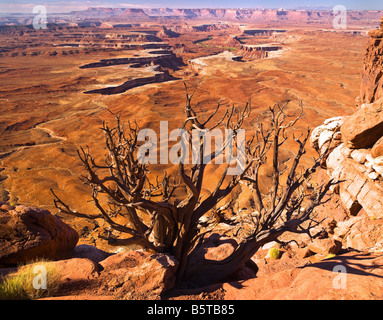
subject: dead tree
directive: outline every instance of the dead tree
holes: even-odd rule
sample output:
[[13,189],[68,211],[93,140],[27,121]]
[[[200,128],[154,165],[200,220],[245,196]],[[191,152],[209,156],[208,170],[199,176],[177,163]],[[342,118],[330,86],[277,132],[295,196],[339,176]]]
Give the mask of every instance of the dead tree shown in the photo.
[[[139,127],[135,124],[124,125],[116,115],[116,125],[111,127],[103,123],[107,153],[103,164],[97,163],[90,153],[88,148],[77,151],[88,175],[83,180],[90,186],[93,203],[98,210],[98,214],[84,214],[73,210],[53,192],[55,205],[61,212],[78,217],[90,219],[103,219],[110,227],[110,232],[107,238],[110,244],[123,245],[138,243],[152,251],[172,254],[179,262],[177,274],[178,283],[192,277],[195,272],[204,273],[209,282],[219,281],[243,266],[262,245],[277,238],[285,231],[304,232],[298,228],[308,219],[314,207],[320,203],[329,186],[329,184],[311,192],[310,201],[306,203],[305,183],[319,165],[319,160],[302,174],[297,174],[297,170],[309,133],[303,138],[294,138],[300,147],[292,163],[286,184],[281,185],[278,161],[279,148],[287,139],[286,133],[301,116],[301,114],[292,122],[284,124],[287,117],[283,107],[277,104],[270,109],[272,127],[266,131],[260,122],[256,124],[254,136],[246,143],[246,156],[240,174],[228,176],[228,171],[232,164],[229,162],[223,165],[224,169],[210,193],[202,197],[202,189],[208,163],[203,162],[206,142],[203,136],[199,137],[199,148],[194,148],[200,160],[188,165],[179,161],[177,174],[173,178],[165,172],[162,179],[149,179],[149,165],[141,162],[137,153],[142,143],[138,142]],[[231,256],[221,261],[204,260],[201,268],[194,270],[188,267],[188,257],[198,246],[204,234],[212,229],[201,223],[201,218],[216,209],[218,204],[231,193],[240,182],[247,183],[253,190],[258,214],[254,220],[254,232],[241,242]],[[186,140],[192,143],[192,130],[204,131],[219,128],[231,129],[235,138],[252,110],[249,101],[242,110],[234,107],[229,108],[223,101],[219,101],[211,114],[204,121],[191,105],[192,95],[186,91],[185,120],[181,127],[186,133]],[[269,151],[273,152],[273,185],[269,195],[262,194],[259,188],[259,170],[266,160]],[[211,161],[217,158],[227,146],[227,140],[218,150],[214,150],[208,155]],[[113,231],[128,235],[124,239],[113,237]],[[177,191],[182,184],[188,191],[181,196]],[[108,202],[100,201],[100,195],[107,195]],[[226,111],[216,120],[222,107],[226,107]],[[212,220],[209,227],[213,227],[218,221]],[[237,149],[236,138],[231,140]]]
[[[266,243],[277,240],[284,232],[303,233],[310,234],[310,230],[320,222],[313,220],[312,215],[314,208],[321,204],[330,187],[334,184],[332,180],[322,185],[313,185],[309,179],[320,165],[323,157],[327,154],[331,144],[323,155],[313,161],[312,166],[303,170],[299,168],[300,161],[305,152],[305,146],[310,135],[309,129],[298,137],[291,131],[302,116],[303,108],[301,103],[299,114],[290,116],[285,112],[287,105],[276,104],[268,109],[269,124],[266,129],[265,122],[255,121],[254,126],[254,135],[247,142],[246,150],[247,164],[251,164],[241,178],[241,183],[245,184],[252,190],[256,210],[251,215],[251,234],[245,237],[231,255],[225,259],[220,261],[207,260],[203,261],[197,271],[193,270],[186,270],[185,278],[193,278],[193,271],[204,275],[204,279],[211,281],[218,281],[231,274],[241,267]],[[290,164],[282,170],[279,157],[281,148],[289,139],[290,134],[298,148],[294,157],[290,160]],[[261,177],[260,170],[268,161],[272,163],[272,182],[270,188],[265,192],[261,192],[260,183]],[[280,180],[284,176],[283,184]]]

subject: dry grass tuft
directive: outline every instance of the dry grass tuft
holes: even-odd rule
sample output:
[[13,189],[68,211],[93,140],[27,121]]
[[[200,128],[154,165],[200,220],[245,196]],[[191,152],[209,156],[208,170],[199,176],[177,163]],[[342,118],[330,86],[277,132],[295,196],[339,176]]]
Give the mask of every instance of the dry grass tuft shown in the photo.
[[45,260],[39,260],[25,265],[19,266],[16,272],[8,275],[2,279],[0,277],[0,300],[29,300],[52,296],[59,288],[61,275],[60,273],[52,262]]

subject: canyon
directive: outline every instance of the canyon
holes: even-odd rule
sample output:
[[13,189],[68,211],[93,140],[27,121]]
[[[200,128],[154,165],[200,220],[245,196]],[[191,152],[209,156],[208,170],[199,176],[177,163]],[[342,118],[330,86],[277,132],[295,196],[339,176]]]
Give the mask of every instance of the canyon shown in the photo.
[[[50,16],[47,29],[34,30],[30,25],[31,17],[0,18],[0,160],[0,202],[1,224],[11,224],[8,215],[16,218],[43,212],[50,226],[39,239],[50,241],[57,218],[65,222],[70,236],[69,260],[58,260],[57,264],[75,264],[83,274],[76,273],[76,267],[67,268],[66,285],[61,297],[72,296],[136,299],[144,298],[189,299],[247,299],[292,298],[334,299],[375,298],[364,287],[373,287],[375,297],[381,298],[381,270],[382,230],[382,112],[382,28],[379,24],[383,11],[348,11],[348,29],[333,29],[333,11],[229,9],[146,9],[91,8],[87,10]],[[198,111],[208,114],[220,99],[225,98],[229,105],[243,106],[250,98],[255,113],[244,128],[250,130],[252,123],[277,101],[288,102],[292,113],[303,103],[303,114],[294,131],[298,136],[308,128],[312,130],[311,143],[301,161],[302,167],[307,166],[332,143],[332,151],[323,161],[316,183],[333,178],[341,181],[331,192],[327,203],[315,211],[323,220],[314,239],[297,236],[298,245],[278,246],[283,257],[274,261],[267,256],[267,245],[252,258],[259,268],[257,275],[246,267],[241,270],[241,275],[206,289],[163,292],[171,288],[177,261],[166,255],[151,255],[134,246],[115,247],[100,237],[109,229],[105,223],[75,218],[58,212],[53,202],[52,190],[79,212],[95,213],[89,188],[80,181],[84,168],[76,152],[81,147],[89,147],[96,159],[103,159],[105,146],[100,128],[103,122],[113,123],[113,114],[120,114],[122,119],[158,131],[160,121],[167,121],[170,130],[178,128],[184,120],[185,84],[194,92],[193,103]],[[213,233],[207,236],[208,254],[222,258],[235,249],[236,243]],[[330,290],[334,265],[354,265],[355,269],[350,275],[349,291]],[[234,195],[236,206],[244,214],[252,211],[247,189],[241,185]],[[204,190],[210,190],[219,176],[213,166],[207,169],[209,178],[204,181]],[[176,172],[172,165],[160,164],[153,167],[152,176]],[[288,162],[295,150],[294,144],[287,144],[283,154]],[[89,288],[71,286],[73,278],[89,283]],[[143,278],[135,277],[141,264],[145,265]],[[132,287],[138,283],[144,287],[142,293],[133,292]],[[270,180],[266,172],[262,177],[266,191]],[[32,229],[44,228],[44,223],[37,219]],[[280,240],[291,241],[291,234]],[[317,279],[326,279],[316,287]],[[329,253],[338,255],[327,260]],[[21,226],[18,219],[13,225]]]

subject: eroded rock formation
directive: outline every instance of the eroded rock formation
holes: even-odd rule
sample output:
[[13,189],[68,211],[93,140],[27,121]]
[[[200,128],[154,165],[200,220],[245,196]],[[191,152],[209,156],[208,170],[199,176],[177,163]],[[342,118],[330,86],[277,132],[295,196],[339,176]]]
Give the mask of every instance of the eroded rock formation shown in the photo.
[[[379,141],[383,133],[377,134],[373,134],[375,121],[378,117],[374,113],[370,114],[367,113],[364,118],[353,116],[327,120],[324,125],[316,128],[313,132],[311,138],[311,144],[321,155],[326,151],[332,138],[331,147],[332,150],[323,163],[332,179],[339,182],[335,190],[339,195],[345,209],[352,215],[356,215],[363,208],[370,217],[383,217],[383,159],[377,150],[380,148],[374,144]],[[371,119],[370,126],[366,125],[360,125],[363,119]],[[355,135],[347,134],[342,134],[343,131],[352,131]],[[359,112],[365,110],[359,109],[355,114]],[[354,137],[363,137],[358,140]],[[360,144],[355,144],[356,140]],[[375,150],[374,154],[371,150]]]
[[364,61],[360,100],[364,103],[349,117],[341,117],[327,120],[323,125],[316,128],[313,132],[311,138],[311,144],[320,154],[324,153],[332,139],[330,153],[323,163],[332,179],[339,182],[335,190],[338,194],[344,207],[350,215],[357,215],[362,208],[370,218],[383,218],[383,154],[382,150],[383,134],[383,81],[382,77],[383,47],[381,40],[383,35],[383,18],[380,29],[370,32],[370,41]]
[[380,23],[380,29],[369,32],[370,38],[366,53],[364,60],[364,65],[362,77],[362,82],[359,100],[360,103],[371,103],[383,97],[383,71],[382,67],[383,61],[383,17]]
[[[159,72],[154,75],[149,77],[137,78],[129,80],[118,86],[110,87],[99,89],[92,90],[84,92],[91,94],[98,93],[104,95],[108,95],[117,94],[125,92],[130,89],[148,84],[154,83],[158,83],[175,80],[177,79],[171,76],[167,70],[162,71],[164,72]],[[155,72],[159,68],[153,68]]]
[[[275,52],[283,49],[282,45],[278,43],[272,43],[266,44],[268,43],[252,44],[241,44],[238,40],[235,42],[236,38],[233,38],[230,44],[233,47],[235,47],[239,49],[236,53],[236,55],[241,56],[243,59],[248,60],[252,60],[265,58],[269,57],[269,53],[271,52]],[[255,31],[253,30],[248,30],[251,31]]]
[[[298,23],[311,24],[315,23],[324,24],[332,24],[333,20],[336,15],[332,10],[295,10],[273,9],[260,9],[208,8],[203,9],[195,8],[190,9],[152,8],[143,9],[137,8],[88,8],[87,10],[81,11],[74,11],[67,15],[73,20],[88,19],[100,19],[112,21],[125,21],[129,22],[146,21],[154,21],[158,22],[188,20],[212,20],[243,21],[285,23]],[[350,11],[348,13],[348,19],[355,24],[364,24],[367,22],[376,21],[381,15],[380,11]]]

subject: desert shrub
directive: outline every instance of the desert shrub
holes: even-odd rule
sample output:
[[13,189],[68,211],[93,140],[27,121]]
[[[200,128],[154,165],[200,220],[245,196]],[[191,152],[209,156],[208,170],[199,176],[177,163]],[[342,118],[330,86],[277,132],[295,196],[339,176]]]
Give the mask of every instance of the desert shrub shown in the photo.
[[[25,300],[36,299],[51,296],[58,290],[61,276],[59,272],[52,262],[41,260],[23,266],[19,266],[17,271],[4,277],[3,279],[0,279],[0,300]],[[42,281],[45,281],[41,278],[46,278],[46,283]]]
[[280,257],[281,252],[280,251],[278,248],[270,248],[268,252],[268,255],[270,259],[275,260],[279,259]]

